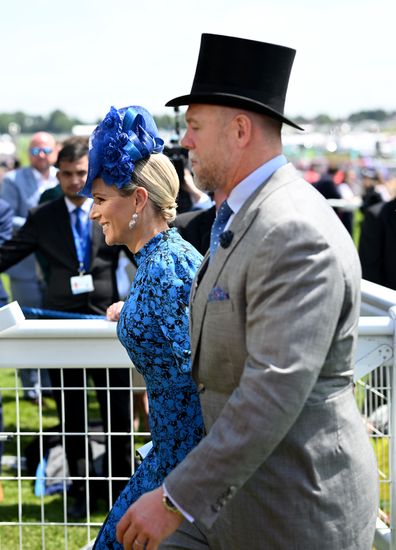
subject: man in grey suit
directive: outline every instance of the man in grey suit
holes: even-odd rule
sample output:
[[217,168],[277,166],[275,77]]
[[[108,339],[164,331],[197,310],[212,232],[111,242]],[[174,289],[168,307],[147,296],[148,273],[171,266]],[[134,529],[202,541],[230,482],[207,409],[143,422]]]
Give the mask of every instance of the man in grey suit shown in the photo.
[[281,549],[364,550],[372,549],[378,502],[378,485],[375,458],[354,398],[351,378],[360,304],[360,265],[352,239],[324,198],[298,175],[282,154],[281,123],[299,127],[283,115],[287,86],[295,51],[289,48],[237,38],[205,34],[202,39],[199,59],[191,94],[171,100],[168,105],[189,105],[186,115],[187,129],[181,144],[188,149],[197,186],[207,191],[222,189],[228,198],[220,207],[212,231],[211,246],[193,286],[191,301],[191,338],[193,375],[199,387],[207,435],[155,491],[146,494],[130,507],[118,524],[117,537],[125,548],[243,550]]

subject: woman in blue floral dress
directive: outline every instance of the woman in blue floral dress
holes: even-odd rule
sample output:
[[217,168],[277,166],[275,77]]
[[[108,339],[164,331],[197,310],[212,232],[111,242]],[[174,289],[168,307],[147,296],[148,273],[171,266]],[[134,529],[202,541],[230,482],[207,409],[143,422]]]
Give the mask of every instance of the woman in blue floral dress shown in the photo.
[[202,258],[195,248],[182,239],[175,228],[169,229],[168,222],[174,219],[179,182],[172,164],[167,157],[161,154],[163,144],[151,115],[140,106],[117,110],[113,108],[95,130],[91,138],[88,177],[82,194],[95,198],[90,217],[102,226],[107,245],[124,244],[134,253],[138,268],[128,297],[120,312],[120,304],[114,304],[109,310],[109,318],[118,318],[118,337],[126,349],[136,369],[145,377],[149,406],[149,420],[153,446],[118,498],[101,529],[95,543],[94,550],[123,548],[116,540],[116,525],[131,504],[143,494],[160,486],[165,477],[203,437],[203,424],[197,390],[190,373],[190,346],[188,328],[188,303],[191,284]]

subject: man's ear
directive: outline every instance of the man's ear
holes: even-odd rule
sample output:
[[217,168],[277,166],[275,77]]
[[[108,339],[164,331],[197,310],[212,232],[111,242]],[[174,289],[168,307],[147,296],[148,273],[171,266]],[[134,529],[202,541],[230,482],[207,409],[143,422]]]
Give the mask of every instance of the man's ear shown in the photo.
[[252,133],[252,121],[248,116],[243,113],[239,113],[234,119],[233,122],[235,126],[235,129],[239,145],[243,147],[250,141]]
[[142,211],[146,204],[148,200],[148,193],[146,189],[142,187],[137,187],[136,189],[135,198],[136,212],[139,213]]

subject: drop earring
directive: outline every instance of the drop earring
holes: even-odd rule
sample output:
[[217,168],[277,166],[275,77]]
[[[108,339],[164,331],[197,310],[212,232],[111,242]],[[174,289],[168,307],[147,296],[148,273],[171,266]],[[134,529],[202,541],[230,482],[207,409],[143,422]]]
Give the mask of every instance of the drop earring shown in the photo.
[[131,229],[132,230],[135,226],[137,221],[138,215],[136,212],[132,215],[132,217],[128,224],[129,229]]

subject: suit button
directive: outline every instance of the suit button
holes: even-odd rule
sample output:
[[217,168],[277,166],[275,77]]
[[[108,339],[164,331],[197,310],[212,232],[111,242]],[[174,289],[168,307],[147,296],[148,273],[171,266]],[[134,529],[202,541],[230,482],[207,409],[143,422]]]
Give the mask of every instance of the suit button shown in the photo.
[[198,384],[198,393],[202,393],[204,392],[206,388],[204,384],[203,383],[199,383],[201,384]]

